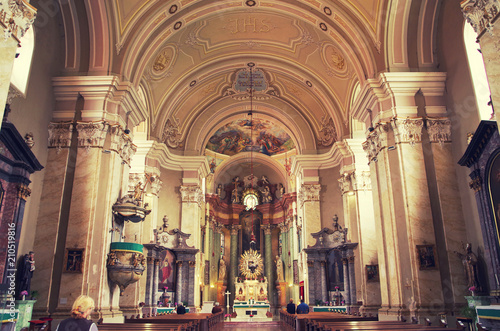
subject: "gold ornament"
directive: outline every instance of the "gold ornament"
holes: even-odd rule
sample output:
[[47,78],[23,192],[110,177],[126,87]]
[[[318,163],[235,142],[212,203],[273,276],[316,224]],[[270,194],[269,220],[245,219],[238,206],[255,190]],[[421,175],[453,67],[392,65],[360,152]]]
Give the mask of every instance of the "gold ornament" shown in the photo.
[[247,279],[253,280],[258,278],[262,274],[263,270],[263,263],[261,255],[256,251],[251,249],[244,252],[241,257],[239,266],[241,274]]

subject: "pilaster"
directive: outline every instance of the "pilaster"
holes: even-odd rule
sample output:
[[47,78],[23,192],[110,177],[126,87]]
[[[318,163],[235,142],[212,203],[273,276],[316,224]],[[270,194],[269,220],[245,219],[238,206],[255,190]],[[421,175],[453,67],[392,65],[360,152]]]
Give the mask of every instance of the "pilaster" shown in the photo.
[[321,229],[320,199],[321,184],[305,184],[301,186],[298,196],[298,201],[302,208],[303,213],[304,217],[303,222],[303,236],[306,240],[304,244],[305,248],[309,245],[314,245],[314,240],[310,234],[317,232]]

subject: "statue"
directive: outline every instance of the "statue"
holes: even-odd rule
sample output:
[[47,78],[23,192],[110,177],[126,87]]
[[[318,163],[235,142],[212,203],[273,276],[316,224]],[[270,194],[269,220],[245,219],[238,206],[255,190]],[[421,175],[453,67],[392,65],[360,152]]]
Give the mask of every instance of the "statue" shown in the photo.
[[218,184],[217,190],[217,194],[221,199],[222,197],[222,184]]
[[263,203],[270,203],[272,200],[271,194],[268,186],[264,186],[264,187],[262,191],[262,197]]
[[231,199],[232,203],[240,203],[240,200],[238,192],[236,185],[232,192],[232,197]]
[[21,299],[22,297],[21,292],[26,291],[29,296],[30,292],[31,278],[32,278],[35,267],[34,252],[30,250],[29,254],[25,254],[22,266],[21,266],[19,290],[18,292]]
[[279,183],[278,188],[280,196],[281,198],[285,193],[285,189],[282,183]]
[[226,276],[226,269],[225,260],[221,257],[219,264],[219,280],[225,280]]
[[284,282],[283,267],[283,263],[280,257],[277,254],[276,258],[276,262],[277,280],[279,282]]
[[143,183],[139,182],[135,185],[134,189],[133,198],[135,200],[139,200],[141,199],[142,191],[142,184]]
[[477,286],[477,257],[472,251],[471,243],[467,243],[465,249],[465,254],[459,253],[460,252],[455,252],[460,258],[464,267],[465,274],[467,279],[467,284],[468,288],[475,287]]

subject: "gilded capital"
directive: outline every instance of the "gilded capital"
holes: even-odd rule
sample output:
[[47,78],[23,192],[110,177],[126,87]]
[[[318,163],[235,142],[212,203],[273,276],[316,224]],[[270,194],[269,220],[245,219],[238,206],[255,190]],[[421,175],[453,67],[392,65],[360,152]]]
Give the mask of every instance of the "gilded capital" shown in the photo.
[[184,203],[196,203],[199,205],[200,209],[204,203],[204,195],[200,187],[196,185],[190,185],[186,186],[181,186],[180,189],[182,201]]
[[319,201],[320,199],[319,193],[321,189],[321,185],[319,184],[304,184],[300,189],[298,196],[298,200],[300,204],[301,205],[302,205],[306,202],[313,201]]
[[262,226],[261,224],[261,229],[263,230],[265,235],[271,235],[272,226],[269,224],[263,224]]
[[444,142],[451,142],[451,121],[447,118],[442,118],[438,119],[428,118],[427,121],[427,128],[429,135],[430,141],[435,143],[436,142],[443,146]]
[[29,185],[23,184],[19,184],[17,188],[18,198],[26,201],[29,196],[31,195],[31,191],[28,186]]
[[232,225],[230,228],[230,232],[231,236],[236,235],[238,235],[239,231],[241,227],[241,225]]
[[367,153],[367,155],[369,162],[376,160],[376,158],[380,151],[387,147],[387,134],[390,126],[386,123],[378,123],[376,126],[369,134],[366,141],[362,143],[363,150]]
[[62,148],[69,148],[71,143],[71,139],[74,126],[73,126],[72,122],[51,122],[48,127],[49,134],[49,138],[48,147],[51,148],[56,148],[58,154]]
[[397,143],[407,143],[413,147],[416,143],[420,143],[421,141],[424,122],[422,118],[412,118],[400,119],[396,118],[391,122],[395,135],[395,139]]
[[464,16],[466,20],[474,29],[477,34],[481,35],[485,30],[492,34],[493,25],[493,20],[496,18],[500,11],[500,2],[497,0],[463,0],[460,5]]
[[77,121],[76,128],[78,135],[78,147],[84,148],[88,151],[92,147],[102,148],[105,140],[108,128],[108,124],[104,121],[94,122],[87,122]]

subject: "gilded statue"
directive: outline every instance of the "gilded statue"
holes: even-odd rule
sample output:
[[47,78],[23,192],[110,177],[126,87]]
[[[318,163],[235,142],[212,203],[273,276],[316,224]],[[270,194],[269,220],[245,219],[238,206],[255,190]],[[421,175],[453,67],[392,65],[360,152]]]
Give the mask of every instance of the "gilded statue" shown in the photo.
[[225,260],[221,257],[219,264],[219,280],[225,280],[226,276],[226,267]]
[[281,258],[279,257],[281,256],[276,256],[276,263],[277,281],[280,282],[284,282],[283,267],[283,263]]

